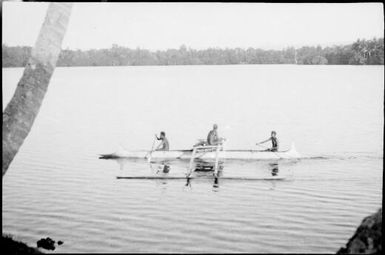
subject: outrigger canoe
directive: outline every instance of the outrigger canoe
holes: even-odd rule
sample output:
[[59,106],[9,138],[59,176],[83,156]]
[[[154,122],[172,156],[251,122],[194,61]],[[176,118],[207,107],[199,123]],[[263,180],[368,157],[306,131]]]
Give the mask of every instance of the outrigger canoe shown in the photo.
[[218,157],[220,159],[228,159],[251,160],[276,159],[297,159],[302,156],[297,152],[293,143],[290,149],[285,151],[281,151],[273,152],[269,151],[253,150],[224,150],[222,149],[217,151],[211,147],[211,148],[200,147],[199,150],[194,151],[193,149],[189,150],[180,150],[158,151],[134,151],[120,150],[114,153],[108,154],[101,154],[99,158],[103,159],[126,158],[141,159],[151,158],[151,160],[163,160],[184,159],[189,160],[193,157],[195,159],[210,160],[214,160]]

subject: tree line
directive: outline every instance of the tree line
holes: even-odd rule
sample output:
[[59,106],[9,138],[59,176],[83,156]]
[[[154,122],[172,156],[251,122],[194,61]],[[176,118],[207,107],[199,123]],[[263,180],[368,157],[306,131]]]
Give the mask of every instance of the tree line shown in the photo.
[[[173,49],[152,51],[138,48],[134,49],[119,46],[115,44],[109,49],[101,49],[97,50],[93,49],[83,51],[66,49],[61,51],[57,66],[128,66],[132,65],[136,66],[147,65],[216,65],[239,64],[295,64],[316,65],[321,64],[344,65],[384,65],[384,45],[383,38],[378,39],[374,38],[370,40],[360,39],[353,43],[348,45],[326,47],[322,48],[321,46],[313,47],[306,46],[299,48],[290,47],[280,50],[264,50],[250,47],[246,49],[238,48],[229,49],[211,48],[200,50],[188,48],[184,45],[177,49]],[[25,66],[31,53],[31,47],[10,47],[2,44],[2,67],[21,67]]]

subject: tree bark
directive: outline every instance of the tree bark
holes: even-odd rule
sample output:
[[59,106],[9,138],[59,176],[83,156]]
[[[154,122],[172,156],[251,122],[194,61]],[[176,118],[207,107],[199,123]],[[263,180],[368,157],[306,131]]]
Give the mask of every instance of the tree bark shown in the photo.
[[46,16],[30,58],[26,66],[22,77],[19,82],[13,97],[6,107],[3,113],[3,149],[2,176],[4,176],[9,166],[31,129],[35,119],[38,113],[48,87],[50,79],[53,73],[61,50],[61,46],[67,27],[73,3],[50,3]]

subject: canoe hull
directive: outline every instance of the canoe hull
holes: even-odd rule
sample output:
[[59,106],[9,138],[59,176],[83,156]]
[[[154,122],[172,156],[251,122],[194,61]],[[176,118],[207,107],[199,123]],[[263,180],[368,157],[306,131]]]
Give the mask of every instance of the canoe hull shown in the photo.
[[[229,159],[252,160],[275,159],[296,159],[302,157],[295,149],[294,145],[292,145],[291,149],[287,151],[275,152],[266,151],[250,150],[225,150],[219,151],[218,156],[221,159]],[[106,159],[115,158],[141,158],[143,159],[151,157],[151,160],[167,160],[182,159],[190,160],[192,156],[192,150],[182,150],[160,151],[155,151],[150,154],[148,151],[131,151],[121,150],[111,154],[102,154],[100,158]],[[209,160],[215,160],[216,156],[216,151],[206,151],[204,152],[198,152],[194,155],[196,159]]]

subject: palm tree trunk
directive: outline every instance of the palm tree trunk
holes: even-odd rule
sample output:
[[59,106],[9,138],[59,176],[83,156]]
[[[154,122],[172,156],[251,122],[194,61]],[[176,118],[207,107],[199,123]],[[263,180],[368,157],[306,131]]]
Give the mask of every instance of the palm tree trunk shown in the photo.
[[50,3],[45,20],[42,26],[40,33],[24,71],[23,75],[17,86],[14,96],[6,107],[3,113],[3,149],[2,176],[4,176],[9,166],[28,134],[38,113],[48,87],[50,79],[53,73],[61,50],[61,46],[67,27],[73,3]]

